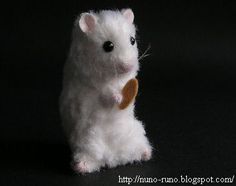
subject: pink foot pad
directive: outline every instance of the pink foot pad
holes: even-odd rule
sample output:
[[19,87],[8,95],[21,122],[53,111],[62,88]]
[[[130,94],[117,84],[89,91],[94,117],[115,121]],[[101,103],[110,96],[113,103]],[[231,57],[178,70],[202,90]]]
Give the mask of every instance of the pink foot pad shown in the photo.
[[151,151],[149,150],[145,150],[142,155],[142,160],[146,161],[150,159],[151,157]]
[[72,168],[75,172],[79,173],[84,174],[89,171],[87,169],[86,162],[84,161],[80,161],[82,162],[79,162],[72,164]]

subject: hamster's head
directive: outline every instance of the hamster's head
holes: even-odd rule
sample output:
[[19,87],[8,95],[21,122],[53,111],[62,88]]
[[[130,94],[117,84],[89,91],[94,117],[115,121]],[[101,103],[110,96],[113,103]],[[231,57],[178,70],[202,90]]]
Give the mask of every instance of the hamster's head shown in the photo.
[[134,19],[134,15],[131,9],[124,9],[120,11],[115,11],[105,10],[95,13],[96,12],[83,13],[79,16],[75,23],[75,29],[79,29],[79,35],[82,37],[79,37],[78,42],[80,53],[88,60],[83,60],[84,65],[90,68],[94,68],[94,74],[99,70],[100,75],[112,77],[118,77],[128,75],[126,74],[136,73],[139,67],[138,58],[138,52],[136,38],[136,29],[133,23]]

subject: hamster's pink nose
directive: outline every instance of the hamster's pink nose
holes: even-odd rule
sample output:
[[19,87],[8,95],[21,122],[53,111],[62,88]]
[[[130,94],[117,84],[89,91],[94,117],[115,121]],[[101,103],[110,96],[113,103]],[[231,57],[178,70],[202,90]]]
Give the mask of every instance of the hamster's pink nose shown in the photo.
[[119,63],[118,66],[118,72],[121,73],[127,73],[131,71],[133,69],[134,65],[131,63]]

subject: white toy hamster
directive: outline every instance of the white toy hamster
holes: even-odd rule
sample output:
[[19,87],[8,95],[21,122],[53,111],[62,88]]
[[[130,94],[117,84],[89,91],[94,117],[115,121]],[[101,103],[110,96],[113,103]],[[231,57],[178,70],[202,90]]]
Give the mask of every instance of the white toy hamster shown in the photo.
[[122,99],[121,91],[127,81],[135,77],[139,68],[137,44],[135,38],[136,30],[133,23],[134,15],[131,9],[124,9],[120,11],[103,10],[98,12],[91,11],[87,13],[83,13],[76,19],[72,35],[72,41],[69,55],[64,68],[64,73],[63,88],[60,99],[60,110],[63,126],[67,135],[72,152],[72,163],[74,170],[80,173],[88,173],[101,170],[100,168],[106,166],[110,168],[115,166],[122,165],[136,161],[148,160],[151,158],[152,148],[145,134],[144,128],[141,122],[135,118],[134,111],[134,103],[130,104],[126,109],[120,110],[118,106]]

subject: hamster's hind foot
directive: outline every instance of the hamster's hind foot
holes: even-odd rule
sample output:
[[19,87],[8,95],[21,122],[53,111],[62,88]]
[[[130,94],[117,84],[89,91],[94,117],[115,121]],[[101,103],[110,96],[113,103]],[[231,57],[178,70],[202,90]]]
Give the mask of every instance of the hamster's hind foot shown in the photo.
[[90,161],[84,160],[81,161],[72,163],[72,169],[77,173],[84,174],[93,172],[98,171],[99,171],[100,167],[98,163]]
[[147,148],[146,148],[142,154],[141,159],[145,161],[147,161],[151,159],[152,153],[151,149]]
[[84,174],[88,172],[88,168],[85,161],[80,161],[82,162],[75,163],[72,165],[72,169],[76,172],[79,173]]

